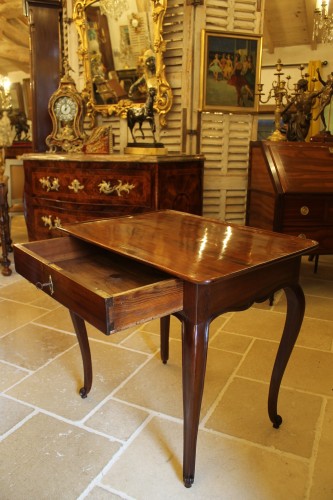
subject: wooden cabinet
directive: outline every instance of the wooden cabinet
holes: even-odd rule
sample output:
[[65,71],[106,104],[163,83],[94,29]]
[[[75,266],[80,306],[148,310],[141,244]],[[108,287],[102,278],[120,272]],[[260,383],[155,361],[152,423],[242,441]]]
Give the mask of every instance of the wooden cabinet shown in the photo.
[[133,155],[82,155],[31,154],[23,156],[25,180],[24,197],[26,218],[29,240],[37,240],[52,237],[53,229],[68,223],[167,208],[200,215],[202,214],[203,179],[203,156],[149,156],[141,157]]
[[317,254],[333,254],[333,153],[328,146],[317,143],[264,142],[251,142],[247,210],[247,225],[312,239],[319,241],[319,247],[316,251]]

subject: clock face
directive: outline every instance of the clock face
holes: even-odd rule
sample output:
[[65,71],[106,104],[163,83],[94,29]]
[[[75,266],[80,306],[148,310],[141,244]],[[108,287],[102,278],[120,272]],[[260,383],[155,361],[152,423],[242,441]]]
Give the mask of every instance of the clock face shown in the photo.
[[60,120],[63,121],[68,122],[73,120],[74,119],[77,112],[78,107],[76,101],[71,98],[72,97],[63,96],[56,100],[54,109],[56,117]]

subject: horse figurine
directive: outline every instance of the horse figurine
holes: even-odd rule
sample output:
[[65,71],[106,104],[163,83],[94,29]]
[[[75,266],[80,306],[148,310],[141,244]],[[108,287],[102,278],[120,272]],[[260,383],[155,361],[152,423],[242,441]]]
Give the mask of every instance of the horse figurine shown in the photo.
[[148,94],[147,99],[143,107],[136,107],[128,109],[127,114],[127,123],[131,133],[134,142],[137,143],[136,138],[133,132],[134,126],[138,123],[141,134],[143,139],[145,139],[144,133],[142,129],[142,125],[144,121],[148,121],[150,125],[151,129],[153,135],[154,143],[156,143],[155,134],[156,129],[154,117],[154,107],[153,107],[157,91],[154,87],[148,88]]

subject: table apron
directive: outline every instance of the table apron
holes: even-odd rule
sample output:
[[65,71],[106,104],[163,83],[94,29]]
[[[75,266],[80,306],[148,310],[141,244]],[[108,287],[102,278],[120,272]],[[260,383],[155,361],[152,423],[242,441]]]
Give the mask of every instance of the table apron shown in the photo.
[[299,276],[301,261],[301,255],[297,257],[279,262],[274,262],[263,267],[257,268],[253,268],[247,272],[232,276],[226,277],[206,285],[195,285],[188,282],[184,283],[184,305],[183,310],[178,316],[189,319],[197,324],[209,322],[219,315],[229,311],[245,310],[256,302],[262,302],[270,297],[276,292],[281,289],[294,286],[299,283]]

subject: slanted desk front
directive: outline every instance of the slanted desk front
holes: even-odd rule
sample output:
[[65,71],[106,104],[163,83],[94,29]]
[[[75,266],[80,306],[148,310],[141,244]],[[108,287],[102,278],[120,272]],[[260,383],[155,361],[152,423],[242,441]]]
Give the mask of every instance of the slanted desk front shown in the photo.
[[81,349],[84,368],[84,384],[80,395],[85,398],[92,387],[92,365],[85,320],[108,335],[135,324],[161,317],[161,358],[166,363],[168,356],[169,314],[177,316],[182,323],[184,439],[183,474],[185,486],[190,487],[194,480],[196,445],[205,374],[210,322],[223,312],[246,309],[256,301],[263,301],[280,289],[284,289],[287,299],[287,313],[285,326],[273,369],[268,398],[268,413],[275,428],[283,422],[277,411],[277,402],[280,383],[303,319],[305,304],[303,292],[299,284],[301,256],[316,248],[316,242],[251,228],[228,224],[194,215],[167,210],[69,225],[61,230],[67,237],[14,245],[16,270],[69,309]]
[[333,149],[327,144],[320,143],[260,141],[250,143],[250,161],[247,206],[247,225],[319,241],[319,246],[316,250],[316,255],[333,253]]

